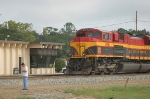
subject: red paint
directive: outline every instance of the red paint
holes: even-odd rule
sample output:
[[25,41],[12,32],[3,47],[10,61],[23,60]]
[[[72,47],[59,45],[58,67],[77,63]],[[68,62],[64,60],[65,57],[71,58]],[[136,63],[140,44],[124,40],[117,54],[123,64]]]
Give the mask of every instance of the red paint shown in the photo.
[[[112,31],[108,32],[106,32],[96,29],[88,28],[90,29],[80,29],[80,30],[76,32],[76,36],[82,33],[86,34],[83,36],[85,37],[76,37],[71,41],[74,42],[108,42],[106,46],[110,45],[109,44],[109,43],[113,43],[128,44],[135,45],[144,46],[150,39],[150,37],[148,36],[142,37],[144,38],[136,37],[132,37],[128,34],[126,33],[120,33]],[[94,33],[100,33],[100,37],[88,37],[88,34],[89,32]],[[110,35],[111,35],[110,39],[108,40],[103,39],[105,34]],[[125,39],[121,39],[121,35],[122,34],[123,36],[122,37]]]

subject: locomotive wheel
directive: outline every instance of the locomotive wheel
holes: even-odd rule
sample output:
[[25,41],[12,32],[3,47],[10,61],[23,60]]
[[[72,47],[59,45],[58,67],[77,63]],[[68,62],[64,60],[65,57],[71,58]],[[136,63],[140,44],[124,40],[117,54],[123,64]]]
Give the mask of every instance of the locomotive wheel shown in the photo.
[[109,71],[110,75],[111,75],[115,74],[114,73],[112,70],[110,73]]
[[89,74],[94,75],[95,75],[95,72],[92,72]]
[[146,73],[150,73],[150,69],[149,71]]
[[104,72],[100,72],[101,75],[104,75]]
[[113,68],[114,69],[110,69],[108,70],[110,75],[113,75],[115,73],[115,69]]

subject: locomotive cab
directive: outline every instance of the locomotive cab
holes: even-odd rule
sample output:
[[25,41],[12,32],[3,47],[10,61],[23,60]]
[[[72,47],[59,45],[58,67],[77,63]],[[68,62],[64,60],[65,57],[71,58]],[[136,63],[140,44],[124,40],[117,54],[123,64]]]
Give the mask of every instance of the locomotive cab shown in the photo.
[[[76,57],[83,58],[86,54],[86,56],[89,55],[97,54],[97,42],[102,41],[102,35],[101,31],[100,31],[96,29],[86,28],[88,29],[82,29],[78,31],[77,30],[76,36],[70,43],[70,53],[72,57],[70,58],[78,58]],[[73,53],[76,52],[76,54]],[[93,45],[95,46],[90,46]]]

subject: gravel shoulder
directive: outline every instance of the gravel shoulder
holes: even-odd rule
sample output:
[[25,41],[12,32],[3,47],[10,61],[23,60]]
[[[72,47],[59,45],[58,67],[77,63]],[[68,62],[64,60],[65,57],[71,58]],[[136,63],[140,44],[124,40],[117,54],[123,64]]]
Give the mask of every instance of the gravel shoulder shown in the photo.
[[67,94],[62,91],[69,88],[77,89],[90,88],[102,88],[112,86],[125,86],[125,84],[128,77],[129,79],[129,80],[127,84],[127,88],[129,86],[150,86],[150,75],[142,76],[126,76],[122,77],[118,76],[100,77],[85,77],[67,78],[56,78],[58,79],[52,78],[46,78],[44,79],[40,78],[32,79],[34,78],[29,78],[29,90],[25,91],[26,90],[22,90],[23,85],[22,83],[22,79],[11,79],[13,80],[5,79],[0,79],[0,99],[14,99],[18,97],[27,97],[31,96],[36,98],[37,99],[92,99],[92,97],[78,97],[74,96],[71,94]]

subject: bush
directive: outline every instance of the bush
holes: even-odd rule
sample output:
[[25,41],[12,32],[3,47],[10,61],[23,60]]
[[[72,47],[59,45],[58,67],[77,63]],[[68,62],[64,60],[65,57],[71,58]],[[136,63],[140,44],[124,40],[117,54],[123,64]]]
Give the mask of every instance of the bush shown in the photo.
[[55,61],[55,70],[56,72],[60,72],[62,69],[62,68],[66,66],[65,61],[63,59],[59,58],[58,57]]

